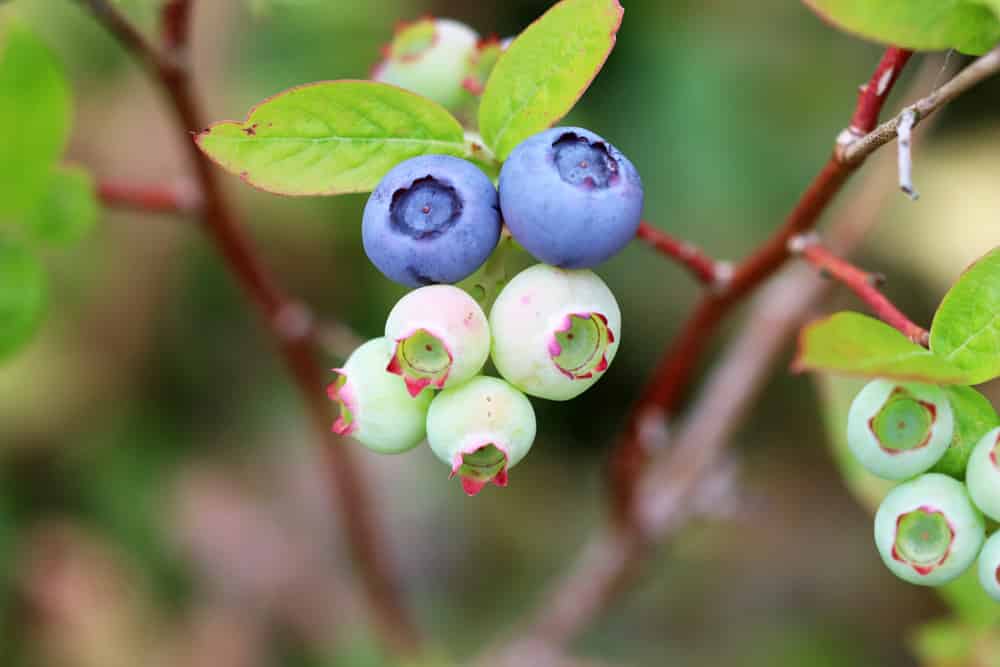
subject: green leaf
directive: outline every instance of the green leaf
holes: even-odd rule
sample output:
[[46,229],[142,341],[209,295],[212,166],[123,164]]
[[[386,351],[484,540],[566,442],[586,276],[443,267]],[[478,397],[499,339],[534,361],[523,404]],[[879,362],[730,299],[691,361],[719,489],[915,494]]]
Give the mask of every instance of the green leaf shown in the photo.
[[983,54],[1000,41],[1000,0],[803,0],[821,17],[846,31],[877,41],[913,50],[944,50],[954,48],[967,54]]
[[967,373],[969,379],[967,384],[978,384],[1000,376],[1000,247],[997,247],[967,269],[944,298],[935,316],[930,333],[930,346],[935,353]]
[[63,151],[70,127],[70,92],[57,59],[42,41],[19,23],[13,22],[0,29],[0,215],[19,213],[27,209],[44,190],[53,164]]
[[8,239],[0,239],[0,360],[10,356],[31,338],[40,323],[46,303],[46,274],[37,257],[27,248]]
[[964,480],[968,461],[975,446],[987,432],[1000,424],[1000,418],[988,399],[973,388],[957,385],[945,388],[955,416],[955,431],[951,444],[941,460],[935,465],[932,471],[946,474],[960,480]]
[[266,191],[288,195],[324,195],[371,191],[392,167],[407,159],[424,154],[446,154],[473,160],[492,175],[495,171],[495,164],[485,148],[466,138],[459,122],[440,105],[403,89],[375,82],[344,80],[312,84],[293,88],[266,100],[254,108],[245,122],[226,121],[214,125],[197,136],[198,145],[214,161],[250,184]]
[[913,343],[897,330],[876,319],[853,312],[842,312],[806,326],[800,334],[798,354],[793,364],[794,371],[826,371],[864,377],[877,377],[942,384],[968,384],[967,376],[963,371],[925,349]]
[[87,171],[74,166],[63,166],[52,170],[46,191],[30,210],[20,217],[20,221],[34,240],[51,245],[69,245],[80,241],[94,226],[98,217],[98,207],[93,179]]
[[517,37],[499,59],[488,80],[480,103],[479,116],[479,129],[486,142],[501,160],[505,159],[512,149],[524,139],[551,126],[569,112],[599,72],[615,44],[616,34],[622,20],[623,10],[618,0],[564,0],[555,5]]

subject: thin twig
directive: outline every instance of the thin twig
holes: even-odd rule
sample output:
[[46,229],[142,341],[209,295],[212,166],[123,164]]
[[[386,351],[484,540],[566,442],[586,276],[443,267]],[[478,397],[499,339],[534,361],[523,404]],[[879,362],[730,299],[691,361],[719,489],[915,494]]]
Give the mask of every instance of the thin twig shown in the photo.
[[927,330],[914,323],[877,289],[882,280],[881,276],[866,272],[835,254],[821,244],[815,236],[804,236],[793,239],[791,243],[792,251],[801,256],[819,270],[820,274],[834,279],[846,286],[860,298],[878,318],[897,329],[915,343],[927,347],[929,342],[929,334]]
[[665,256],[679,263],[691,273],[701,284],[720,288],[724,287],[732,275],[732,266],[727,262],[713,260],[698,247],[688,242],[680,240],[654,226],[646,221],[642,221],[637,231],[636,237],[645,242]]
[[[322,370],[313,319],[302,305],[287,298],[268,269],[263,265],[250,239],[246,236],[223,195],[217,172],[190,138],[190,132],[205,125],[182,58],[172,58],[160,53],[109,0],[79,0],[129,50],[161,86],[178,122],[178,137],[183,143],[196,174],[203,203],[203,226],[250,300],[255,304],[266,322],[283,359],[293,377],[306,405],[313,427],[322,437],[333,491],[336,495],[345,532],[379,636],[388,647],[401,654],[413,655],[420,651],[419,633],[404,608],[381,525],[376,516],[376,508],[351,449],[329,431],[334,417],[331,402],[327,400],[323,387],[327,380]],[[169,26],[167,43],[176,46],[184,43],[189,27]],[[184,8],[183,17],[189,17],[189,8]]]
[[898,154],[897,158],[900,189],[913,200],[919,199],[919,194],[913,185],[912,174],[912,157],[911,142],[912,130],[916,121],[916,116],[912,109],[907,109],[900,115],[900,122],[897,129],[898,135]]
[[197,185],[190,183],[171,185],[148,185],[106,180],[98,183],[97,188],[98,198],[108,207],[123,208],[150,213],[185,214],[197,212],[201,206],[201,198]]
[[848,164],[858,164],[874,151],[896,138],[899,124],[907,110],[915,114],[915,126],[945,105],[985,80],[1000,73],[1000,45],[986,54],[978,58],[954,77],[928,95],[910,106],[894,118],[880,125],[863,137],[843,147],[841,151],[840,160]]

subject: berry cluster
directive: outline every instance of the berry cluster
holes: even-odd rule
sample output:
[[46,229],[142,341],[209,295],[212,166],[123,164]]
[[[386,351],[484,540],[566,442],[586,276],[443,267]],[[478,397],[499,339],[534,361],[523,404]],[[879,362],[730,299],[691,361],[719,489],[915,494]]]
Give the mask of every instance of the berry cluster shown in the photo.
[[[426,437],[433,452],[459,476],[466,493],[477,494],[487,483],[506,486],[508,469],[520,461],[532,445],[536,429],[534,411],[526,395],[558,401],[572,399],[594,384],[610,366],[620,341],[621,313],[612,292],[590,268],[618,252],[634,236],[642,210],[643,190],[636,169],[619,151],[600,137],[582,128],[549,129],[516,146],[500,172],[499,189],[474,164],[441,154],[408,159],[389,171],[373,192],[364,208],[362,234],[366,255],[387,277],[415,289],[395,304],[386,321],[384,337],[367,342],[351,355],[329,392],[341,409],[334,429],[381,453],[398,453],[414,448]],[[496,248],[505,222],[514,239],[541,262],[515,275],[498,294],[487,318],[478,302],[454,284],[478,270]],[[489,357],[502,379],[480,376]]]
[[960,418],[946,392],[938,386],[878,379],[868,383],[854,399],[848,415],[847,436],[849,448],[861,465],[873,474],[888,480],[906,480],[891,490],[880,505],[875,518],[875,543],[885,564],[897,576],[917,585],[940,586],[963,574],[979,557],[979,579],[988,594],[1000,602],[1000,530],[987,540],[985,516],[1000,522],[1000,426],[980,435],[958,478],[930,470],[952,468],[939,465],[950,450],[961,450]]

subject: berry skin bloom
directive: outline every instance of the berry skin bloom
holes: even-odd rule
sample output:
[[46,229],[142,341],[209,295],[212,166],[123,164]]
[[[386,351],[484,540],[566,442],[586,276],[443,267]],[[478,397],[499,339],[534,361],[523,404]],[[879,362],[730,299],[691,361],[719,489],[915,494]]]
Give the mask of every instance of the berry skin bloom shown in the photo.
[[897,486],[886,496],[875,517],[875,542],[883,561],[892,572],[905,581],[923,586],[940,586],[958,577],[974,562],[983,544],[985,533],[984,518],[973,505],[963,484],[946,475],[931,473]]
[[373,192],[365,206],[362,225],[362,238],[365,252],[378,269],[389,278],[405,286],[416,287],[439,283],[455,283],[470,275],[483,264],[498,243],[501,227],[496,190],[488,177],[473,164],[455,157],[440,155],[426,155],[404,161],[388,172]]
[[377,338],[364,343],[351,354],[343,368],[334,369],[341,377],[328,387],[328,395],[340,406],[340,415],[333,426],[333,431],[340,435],[350,436],[371,450],[385,454],[401,453],[416,447],[425,438],[427,413],[431,399],[429,392],[415,398],[411,397],[402,379],[385,371],[386,367],[392,357],[393,347],[386,338]]
[[1000,521],[1000,426],[987,433],[976,446],[970,458],[966,475],[966,482],[973,501],[980,510],[995,521]]
[[898,480],[907,479],[930,469],[941,459],[950,445],[954,431],[954,415],[948,398],[940,387],[915,383],[900,383],[878,378],[866,385],[854,399],[848,414],[847,437],[850,449],[859,462],[872,473],[885,479]]
[[632,163],[613,146],[598,135],[581,128],[560,126],[532,136],[517,146],[503,165],[499,179],[500,204],[504,219],[513,236],[529,252],[540,261],[563,268],[590,268],[606,260],[624,248],[635,235],[640,222],[644,198],[641,180]]
[[440,392],[432,402],[427,418],[428,441],[436,456],[451,467],[451,475],[460,477],[463,489],[469,495],[476,495],[489,482],[502,487],[507,485],[508,471],[526,455],[532,444],[536,433],[535,415],[529,400],[512,386],[499,379],[480,376],[456,387]]
[[421,288],[407,294],[394,306],[386,321],[385,336],[393,345],[393,353],[386,368],[389,372],[402,377],[410,394],[416,396],[427,386],[439,389],[457,385],[478,374],[489,356],[490,332],[486,317],[478,303],[463,290],[449,285],[435,285]]
[[446,19],[425,18],[409,23],[400,24],[391,43],[383,51],[383,60],[374,67],[371,78],[376,81],[392,84],[412,91],[430,99],[452,110],[456,110],[468,102],[471,95],[463,86],[472,66],[479,41],[477,33],[469,27],[457,21]]
[[979,557],[978,566],[979,581],[986,592],[993,600],[1000,602],[1000,530],[988,539],[983,547]]
[[568,400],[582,393],[601,377],[614,359],[621,334],[621,314],[613,293],[597,275],[587,270],[570,271],[539,264],[520,272],[501,291],[490,312],[490,324],[493,335],[492,358],[499,373],[509,382],[529,395],[554,400]]

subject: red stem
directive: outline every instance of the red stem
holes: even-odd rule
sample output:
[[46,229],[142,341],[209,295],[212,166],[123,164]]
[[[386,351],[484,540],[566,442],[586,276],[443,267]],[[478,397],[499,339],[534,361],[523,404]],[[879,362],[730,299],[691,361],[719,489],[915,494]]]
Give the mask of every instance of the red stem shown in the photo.
[[699,248],[690,243],[680,240],[650,224],[646,221],[642,221],[637,231],[636,237],[643,241],[667,257],[676,261],[689,270],[694,277],[701,283],[705,285],[712,285],[721,281],[724,276],[720,275],[720,265],[706,254]]
[[182,188],[156,185],[143,185],[111,181],[103,181],[98,184],[97,189],[98,196],[106,206],[131,209],[151,213],[181,213],[197,211],[200,206],[200,197],[196,189],[188,192]]
[[[190,132],[204,126],[187,71],[178,59],[163,57],[127,19],[107,0],[80,0],[147,68],[166,94],[179,126],[178,135],[195,170],[203,202],[203,226],[233,274],[267,323],[285,364],[293,376],[305,403],[314,428],[323,438],[327,466],[349,546],[362,579],[362,588],[374,617],[376,631],[385,644],[400,654],[413,655],[419,652],[419,634],[402,604],[388,549],[376,517],[376,506],[351,449],[330,432],[334,417],[332,404],[326,397],[324,386],[328,379],[321,370],[315,329],[307,310],[287,298],[260,259],[250,239],[245,235],[222,193],[217,172],[191,139]],[[182,45],[186,42],[188,26],[165,26],[165,38],[168,43]]]
[[801,250],[802,257],[825,274],[837,280],[850,289],[865,302],[874,314],[886,323],[900,331],[912,341],[926,348],[930,337],[928,331],[911,321],[886,297],[877,288],[880,278],[859,268],[832,253],[829,249],[817,243],[810,243]]
[[[642,421],[648,418],[664,418],[673,414],[694,376],[701,358],[718,327],[733,307],[779,269],[789,257],[788,240],[813,228],[830,202],[861,163],[847,163],[841,159],[840,145],[802,196],[781,227],[754,252],[736,267],[733,277],[721,291],[705,295],[666,352],[629,415],[625,428],[612,453],[609,468],[611,500],[615,518],[621,525],[633,522],[632,501],[636,484],[650,456],[640,433]],[[862,89],[852,123],[858,121],[857,131],[865,132],[874,129],[879,113],[902,67],[912,53],[889,46],[877,67],[871,83]]]
[[856,109],[849,126],[849,130],[857,136],[862,136],[870,132],[876,127],[880,113],[885,101],[906,64],[912,55],[912,51],[890,47],[886,51],[868,83],[861,88]]

